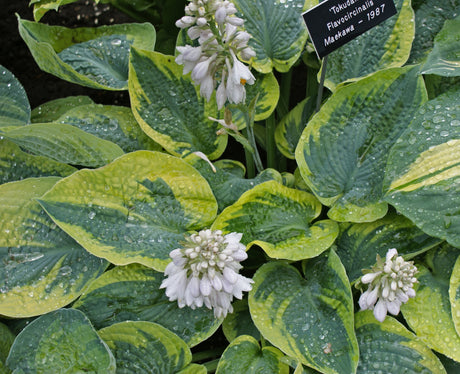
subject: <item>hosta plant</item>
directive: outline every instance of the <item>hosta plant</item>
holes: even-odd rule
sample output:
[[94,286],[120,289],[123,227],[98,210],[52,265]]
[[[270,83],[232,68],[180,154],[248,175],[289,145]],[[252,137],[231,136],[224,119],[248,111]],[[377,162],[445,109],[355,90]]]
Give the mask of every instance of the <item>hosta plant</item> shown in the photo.
[[[318,2],[298,0],[174,0],[185,11],[176,23],[175,50],[164,53],[172,39],[163,36],[172,27],[148,22],[74,29],[39,22],[45,13],[74,1],[31,1],[36,21],[18,18],[19,32],[39,67],[48,73],[88,88],[129,91],[130,106],[102,105],[87,96],[65,96],[32,108],[20,81],[5,66],[0,68],[0,373],[316,373],[457,373],[460,366],[460,20],[458,0],[395,1],[398,14],[331,53],[326,61],[317,60],[301,15]],[[167,7],[160,1],[105,0],[142,21],[158,21]]]

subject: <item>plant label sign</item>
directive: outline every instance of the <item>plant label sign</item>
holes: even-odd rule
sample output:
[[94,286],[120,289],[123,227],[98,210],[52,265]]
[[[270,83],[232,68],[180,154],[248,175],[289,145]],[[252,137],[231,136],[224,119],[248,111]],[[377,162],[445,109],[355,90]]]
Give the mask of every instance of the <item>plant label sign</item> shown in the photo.
[[326,0],[302,14],[312,41],[318,55],[321,58],[382,22],[397,13],[393,0]]

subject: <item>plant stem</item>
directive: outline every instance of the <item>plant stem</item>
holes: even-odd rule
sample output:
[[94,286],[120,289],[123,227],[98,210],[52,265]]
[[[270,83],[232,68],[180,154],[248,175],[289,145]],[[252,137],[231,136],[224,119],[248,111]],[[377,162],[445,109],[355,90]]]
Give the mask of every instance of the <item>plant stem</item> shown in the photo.
[[255,139],[253,128],[253,121],[250,125],[248,122],[247,131],[247,138],[252,147],[253,147],[254,151],[253,157],[255,166],[258,172],[262,172],[264,168],[259,154],[257,149],[257,145]]
[[280,95],[278,104],[276,108],[277,115],[280,119],[284,117],[289,111],[289,104],[291,88],[292,76],[292,68],[286,73],[282,74],[280,84]]
[[218,365],[218,363],[220,359],[216,359],[202,364],[206,369],[208,373],[212,372],[216,372],[215,371]]
[[192,358],[192,362],[198,362],[209,359],[217,357],[220,357],[223,351],[223,348],[213,348],[215,349],[211,349],[199,352],[193,353]]
[[324,84],[326,72],[327,64],[327,54],[323,59],[322,69],[321,74],[320,81],[319,85],[318,92],[316,107],[316,111],[317,113],[320,109],[322,99]]
[[[254,159],[253,154],[252,152],[245,148],[244,148],[246,163],[247,177],[250,178],[254,178],[256,174],[255,167],[255,163]],[[250,143],[252,142],[249,139],[248,132],[249,134],[248,127],[245,127],[247,128],[243,129],[243,133]]]
[[277,155],[277,150],[275,142],[275,133],[276,125],[274,113],[272,113],[268,119],[267,117],[266,124],[266,141],[267,163],[267,167],[272,168],[277,168],[277,160],[276,153]]

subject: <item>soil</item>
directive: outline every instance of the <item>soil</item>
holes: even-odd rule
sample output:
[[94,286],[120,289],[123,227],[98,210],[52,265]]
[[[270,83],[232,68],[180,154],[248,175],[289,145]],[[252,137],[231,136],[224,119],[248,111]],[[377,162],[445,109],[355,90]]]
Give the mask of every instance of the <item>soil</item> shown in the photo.
[[[1,37],[0,52],[0,64],[12,72],[25,88],[32,109],[45,102],[62,97],[81,95],[90,96],[96,103],[129,106],[129,96],[127,91],[111,91],[91,89],[67,82],[50,74],[41,71],[35,62],[25,43],[19,35],[16,13],[23,19],[33,21],[33,8],[29,6],[29,0],[17,0],[13,1],[3,0],[0,3],[0,33]],[[74,3],[63,6],[57,11],[48,11],[39,22],[54,25],[69,27],[89,27],[134,22],[132,18],[107,4],[95,4],[94,0],[80,0]]]

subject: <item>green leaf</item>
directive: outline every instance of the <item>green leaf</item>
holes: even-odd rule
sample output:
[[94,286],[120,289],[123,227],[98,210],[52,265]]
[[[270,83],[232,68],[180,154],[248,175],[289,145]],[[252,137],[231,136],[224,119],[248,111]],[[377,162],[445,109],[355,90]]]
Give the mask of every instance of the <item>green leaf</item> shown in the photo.
[[59,373],[63,371],[77,373],[90,372],[104,374],[114,374],[116,370],[115,359],[107,346],[96,333],[86,316],[82,312],[72,309],[62,309],[44,315],[33,321],[17,336],[7,360],[7,366],[16,373]]
[[61,98],[49,101],[45,103],[40,105],[32,110],[31,115],[31,123],[40,123],[53,122],[63,115],[66,112],[73,108],[84,105],[94,104],[93,100],[87,96],[68,96],[70,97]]
[[339,221],[366,222],[373,221],[384,216],[387,211],[387,205],[383,200],[382,186],[384,177],[384,172],[389,150],[407,126],[417,108],[426,100],[426,93],[422,79],[416,67],[404,67],[384,70],[337,90],[327,101],[320,110],[309,122],[302,135],[296,150],[296,159],[301,173],[307,184],[322,203],[331,207],[328,213],[329,218]]
[[2,226],[0,233],[0,315],[19,318],[39,315],[63,307],[77,298],[90,282],[99,276],[106,269],[106,262],[89,254],[50,220],[35,199],[40,197],[61,178],[53,177],[33,178],[0,185],[0,219]]
[[443,27],[434,40],[434,44],[433,49],[428,56],[426,61],[421,70],[423,74],[435,74],[448,77],[456,76],[460,76],[460,30],[460,16],[457,16],[455,19],[446,21]]
[[[78,0],[30,0],[29,6],[33,4],[34,8],[33,10],[34,20],[38,22],[49,10],[53,10],[57,11],[60,6],[72,3]],[[95,0],[96,4],[100,0]]]
[[301,0],[284,1],[278,0],[271,1],[257,0],[235,0],[235,4],[241,17],[245,20],[244,27],[247,32],[252,36],[248,44],[253,48],[257,56],[253,58],[252,65],[256,70],[262,73],[267,73],[271,72],[273,68],[281,72],[287,72],[299,58],[308,36],[307,30],[301,15],[305,1]]
[[375,263],[377,254],[384,259],[389,248],[397,248],[399,255],[403,256],[407,260],[416,256],[439,244],[440,240],[427,235],[417,228],[413,223],[403,216],[392,213],[379,220],[368,223],[342,223],[340,226],[340,234],[336,242],[337,249],[336,250],[346,270],[351,283],[355,282],[359,278],[363,275],[362,269],[370,269]]
[[[412,9],[410,0],[394,0],[397,14],[391,17],[375,27],[374,27],[328,55],[326,73],[325,84],[331,91],[335,91],[338,85],[344,82],[350,82],[384,69],[403,66],[409,56],[415,31],[413,22],[414,14]],[[382,10],[380,5],[375,8]],[[384,12],[390,10],[383,8]]]
[[21,151],[20,147],[13,143],[5,139],[0,140],[0,184],[13,181],[20,180],[31,177],[56,176],[68,176],[77,170],[74,167],[61,163],[55,161],[49,158],[41,156],[34,156],[28,153]]
[[164,274],[138,264],[132,264],[127,266],[113,268],[94,281],[80,299],[73,306],[85,313],[97,329],[103,328],[119,322],[130,320],[155,322],[175,333],[191,347],[205,340],[213,334],[221,324],[222,320],[214,318],[213,311],[204,307],[193,310],[187,307],[179,308],[177,302],[170,302],[166,296],[164,290],[159,288],[164,278]]
[[432,48],[435,37],[442,28],[446,19],[452,19],[459,15],[460,4],[459,0],[413,0],[413,7],[415,11],[415,37],[413,42],[410,56],[408,62],[412,64],[423,61]]
[[410,219],[420,228],[429,235],[443,239],[455,246],[460,246],[460,212],[458,208],[460,204],[460,163],[458,157],[460,150],[460,106],[458,100],[460,90],[458,90],[440,96],[421,107],[391,150],[386,168],[384,185],[386,192],[385,200],[394,206],[401,213]]
[[45,71],[70,82],[93,88],[112,90],[127,90],[129,50],[131,46],[151,50],[155,42],[155,30],[151,24],[130,24],[107,26],[103,26],[96,28],[76,28],[72,29],[59,26],[51,26],[19,19],[19,33],[27,45],[38,66]]
[[219,229],[226,233],[233,232],[244,233],[241,242],[249,246],[258,245],[272,258],[282,258],[296,261],[316,256],[331,246],[338,234],[338,226],[336,222],[326,220],[310,223],[321,213],[321,204],[313,195],[306,192],[286,187],[275,181],[269,181],[258,185],[243,194],[237,202],[227,208],[220,214],[212,225],[213,229]]
[[[417,336],[431,348],[457,361],[460,361],[460,338],[456,331],[452,317],[448,291],[449,287],[448,279],[446,280],[429,272],[428,269],[421,265],[417,265],[419,272],[417,276],[419,282],[419,286],[416,291],[417,293],[415,298],[411,298],[407,303],[401,306],[402,313],[410,328],[415,332]],[[441,268],[437,272],[445,275],[445,269]],[[449,271],[446,275],[450,275]]]
[[59,162],[89,167],[96,167],[103,166],[125,153],[117,144],[101,139],[97,137],[70,125],[55,123],[43,123],[17,127],[4,133],[4,137],[12,141],[27,150],[37,155],[48,157]]
[[251,336],[243,335],[235,339],[224,351],[217,367],[216,374],[232,374],[237,373],[254,374],[258,373],[285,374],[289,374],[289,366],[279,360],[284,356],[278,349],[271,347],[260,347],[258,341]]
[[168,56],[155,52],[143,51],[134,48],[131,53],[129,88],[132,110],[143,131],[172,154],[180,156],[186,153],[201,151],[210,159],[218,158],[223,152],[227,143],[227,135],[218,136],[216,133],[219,127],[216,123],[208,119],[208,116],[216,117],[216,104],[214,98],[209,102],[199,96],[197,89],[192,83],[190,76],[182,76],[182,67],[176,64],[173,56]]
[[452,318],[456,331],[460,336],[460,255],[456,261],[451,274],[449,286],[449,302],[450,300]]
[[3,369],[2,364],[4,364],[9,353],[11,347],[15,338],[15,336],[9,329],[6,325],[0,322],[0,369]]
[[216,215],[217,204],[208,183],[197,171],[181,159],[162,153],[146,151],[139,151],[122,156],[103,168],[95,170],[81,170],[64,179],[40,199],[40,203],[56,223],[91,253],[104,258],[117,265],[124,265],[137,262],[153,268],[162,272],[170,261],[169,254],[183,240],[185,232],[202,228],[210,224]]
[[54,122],[69,124],[95,136],[112,142],[118,145],[126,153],[141,149],[161,151],[161,147],[148,137],[144,133],[135,119],[130,108],[119,106],[90,104],[79,106],[68,111]]
[[353,302],[350,286],[344,268],[334,251],[330,250],[313,259],[304,262],[303,267],[305,278],[294,267],[281,262],[270,262],[263,265],[255,274],[253,288],[249,295],[249,305],[252,318],[256,326],[264,337],[286,354],[323,373],[355,373],[358,362],[358,345],[354,332]]
[[128,321],[117,323],[98,331],[99,336],[102,338],[114,354],[117,364],[117,371],[129,373],[151,373],[155,372],[163,374],[175,373],[184,368],[191,362],[192,356],[189,348],[185,342],[176,335],[160,325],[151,322],[141,321]]
[[312,97],[309,97],[302,101],[284,117],[276,127],[275,136],[275,142],[280,152],[286,157],[291,159],[295,159],[295,149],[298,143],[302,133],[307,123],[309,118],[313,114],[314,106]]
[[412,333],[394,318],[387,316],[383,323],[378,322],[373,315],[372,311],[364,311],[356,314],[355,319],[356,336],[358,340],[360,352],[360,359],[358,367],[358,372],[367,373],[379,372],[391,373],[396,372],[403,373],[427,373],[442,374],[446,372],[440,361],[433,352]]
[[222,327],[223,332],[227,340],[231,342],[239,336],[244,335],[249,335],[256,339],[256,340],[260,340],[260,333],[255,326],[251,318],[248,306],[247,299],[235,301],[232,305],[233,309],[232,313],[227,315],[227,316],[223,322]]
[[429,75],[424,75],[425,84],[427,89],[429,100],[433,99],[442,94],[446,93],[451,90],[456,90],[460,85],[460,76],[454,77],[445,77],[438,75],[431,74]]
[[248,179],[244,178],[245,168],[241,163],[233,160],[219,160],[214,164],[216,171],[214,172],[208,163],[195,155],[191,155],[185,159],[199,171],[202,176],[207,180],[215,196],[218,203],[218,211],[220,212],[225,208],[237,201],[242,194],[256,185],[271,180],[282,181],[281,175],[274,169],[265,169],[254,178]]
[[10,71],[0,65],[0,130],[6,130],[18,126],[22,126],[28,124],[30,121],[31,110],[27,95],[23,87],[20,83]]

